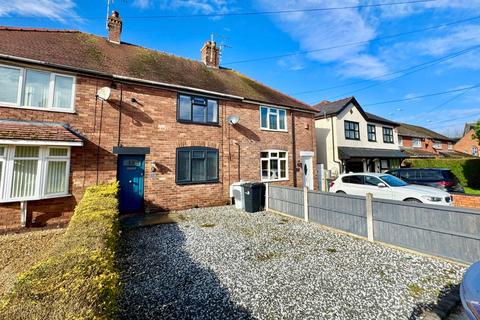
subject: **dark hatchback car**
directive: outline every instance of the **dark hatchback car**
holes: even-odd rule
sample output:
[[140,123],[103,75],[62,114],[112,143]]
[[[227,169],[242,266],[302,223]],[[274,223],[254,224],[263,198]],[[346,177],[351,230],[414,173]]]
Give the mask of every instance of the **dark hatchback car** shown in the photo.
[[410,184],[413,184],[429,186],[441,189],[445,191],[450,192],[464,193],[464,189],[459,182],[458,178],[448,169],[432,168],[402,168],[398,169],[394,169],[387,172],[387,173],[395,176],[401,179]]

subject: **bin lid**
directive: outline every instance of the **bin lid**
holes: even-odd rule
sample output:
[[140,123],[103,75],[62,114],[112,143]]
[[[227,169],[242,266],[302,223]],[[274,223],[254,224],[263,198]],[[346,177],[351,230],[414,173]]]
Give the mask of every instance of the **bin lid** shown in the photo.
[[248,187],[250,188],[258,186],[264,186],[264,183],[260,182],[248,182],[244,184],[244,187]]

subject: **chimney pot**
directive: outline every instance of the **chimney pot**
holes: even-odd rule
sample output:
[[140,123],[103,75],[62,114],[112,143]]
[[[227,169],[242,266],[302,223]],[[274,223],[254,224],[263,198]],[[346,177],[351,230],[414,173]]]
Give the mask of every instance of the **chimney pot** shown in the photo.
[[117,11],[112,11],[112,15],[108,18],[108,41],[119,44],[121,41],[122,24],[123,24],[119,14]]
[[213,67],[218,68],[219,66],[220,51],[215,42],[216,41],[206,41],[201,50],[201,59],[204,64],[210,67]]

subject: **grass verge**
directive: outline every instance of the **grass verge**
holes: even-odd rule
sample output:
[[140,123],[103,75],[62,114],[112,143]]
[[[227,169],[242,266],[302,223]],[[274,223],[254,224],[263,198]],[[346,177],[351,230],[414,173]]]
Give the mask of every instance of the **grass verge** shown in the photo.
[[117,191],[119,186],[115,183],[87,188],[83,198],[77,206],[74,214],[65,233],[56,244],[48,256],[32,266],[29,270],[19,275],[12,289],[0,302],[0,319],[114,319],[117,309],[117,297],[119,293],[119,275],[114,263],[119,232]]

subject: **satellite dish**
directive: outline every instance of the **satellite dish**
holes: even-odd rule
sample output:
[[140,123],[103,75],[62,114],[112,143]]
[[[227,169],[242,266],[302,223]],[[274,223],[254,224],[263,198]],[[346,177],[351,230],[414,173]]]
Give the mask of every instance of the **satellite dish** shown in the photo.
[[105,101],[107,101],[109,98],[111,94],[111,89],[108,87],[101,87],[97,92],[97,97]]
[[228,123],[231,125],[237,124],[238,123],[240,119],[239,116],[235,115],[229,115],[227,118]]

